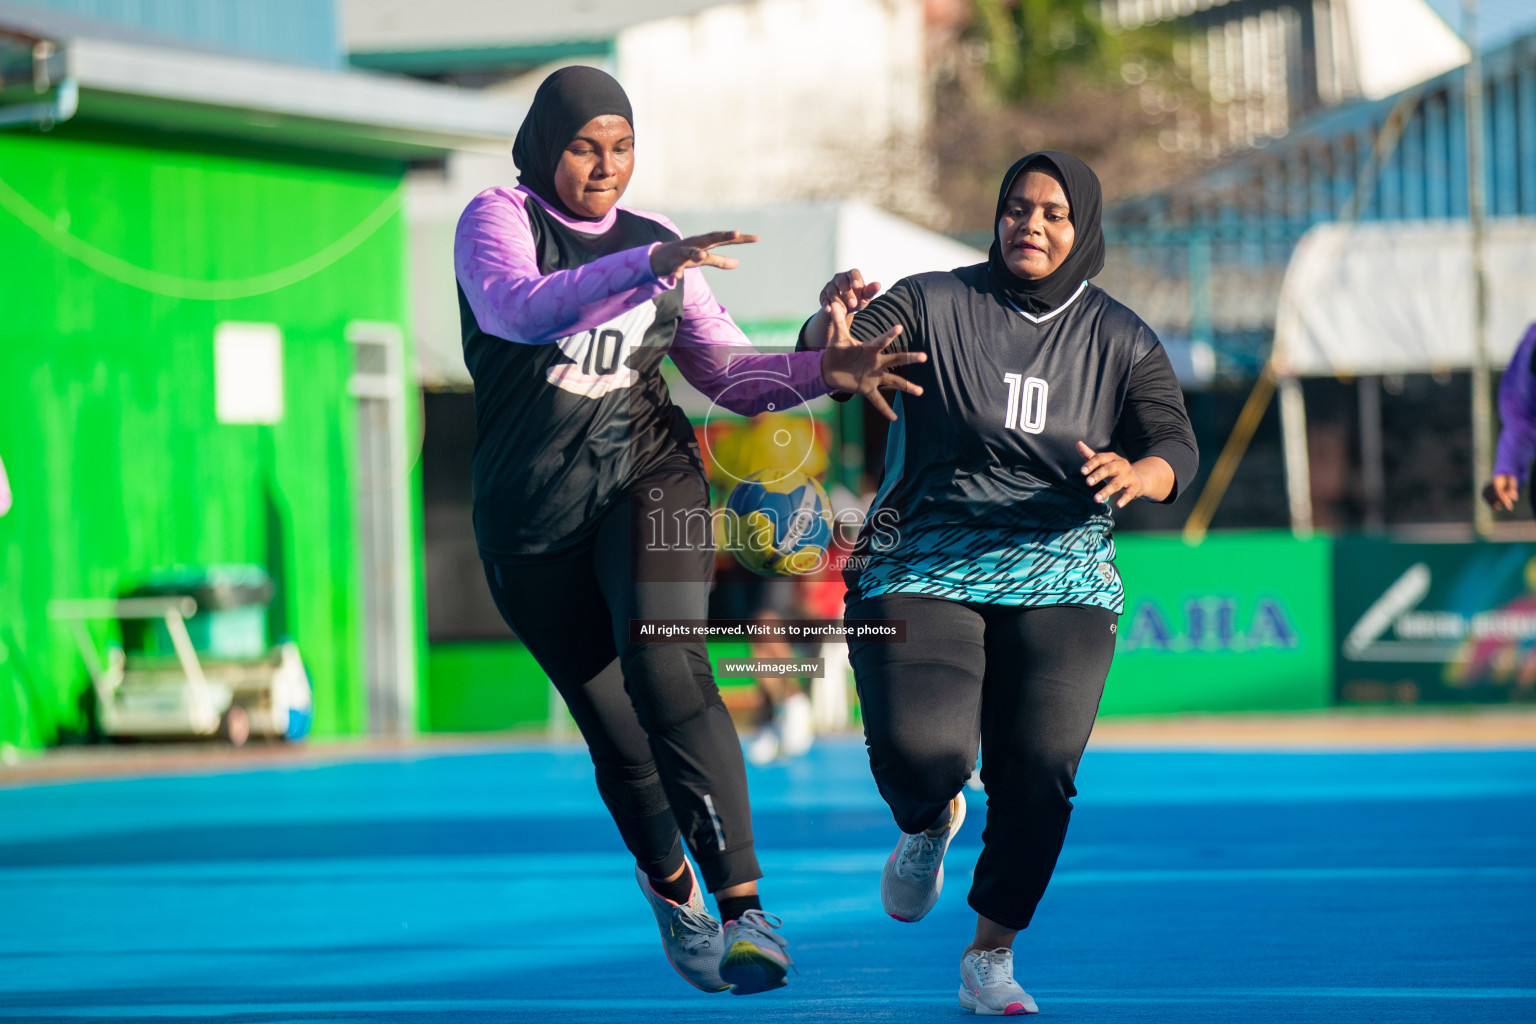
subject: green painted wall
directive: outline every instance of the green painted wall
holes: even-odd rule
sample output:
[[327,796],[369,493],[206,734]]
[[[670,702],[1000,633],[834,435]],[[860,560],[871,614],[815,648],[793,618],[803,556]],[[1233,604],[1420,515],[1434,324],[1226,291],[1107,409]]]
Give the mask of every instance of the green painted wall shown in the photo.
[[[344,387],[352,366],[344,326],[356,319],[408,324],[405,222],[399,210],[400,165],[137,136],[66,124],[49,133],[0,133],[0,451],[14,491],[14,508],[0,520],[0,744],[39,747],[83,726],[78,704],[86,676],[65,630],[44,617],[50,598],[110,596],[152,569],[182,564],[250,562],[268,565],[280,584],[273,626],[297,639],[315,681],[317,735],[360,732],[365,722],[359,626],[362,606],[354,511],[355,408]],[[220,321],[271,322],[283,331],[285,416],[272,426],[220,424],[214,410],[214,329]],[[410,532],[419,538],[419,480],[413,477]],[[408,585],[420,604],[419,539]],[[416,402],[408,401],[407,437],[418,437]],[[270,289],[273,273],[299,264],[281,288]]]
[[[435,732],[477,732],[544,728],[548,723],[549,705],[548,679],[526,648],[514,639],[502,642],[437,643],[430,646],[423,699],[423,729]],[[745,642],[716,641],[709,644],[710,659],[749,657],[750,647]],[[750,680],[717,680],[722,692],[751,689],[755,684]]]
[[423,728],[435,732],[473,732],[545,727],[549,713],[548,679],[525,647],[515,641],[445,643],[433,644],[429,652],[423,714]]

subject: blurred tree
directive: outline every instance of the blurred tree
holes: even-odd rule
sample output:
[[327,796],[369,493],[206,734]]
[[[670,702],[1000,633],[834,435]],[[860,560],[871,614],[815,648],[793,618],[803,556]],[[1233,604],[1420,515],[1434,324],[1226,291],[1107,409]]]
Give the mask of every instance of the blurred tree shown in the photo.
[[1196,163],[1204,104],[1192,82],[1181,36],[1166,24],[1127,31],[1104,22],[1100,0],[940,0],[929,5],[930,58],[935,90],[933,146],[938,166],[938,193],[951,231],[989,233],[998,175],[1018,154],[1051,147],[1071,152],[1093,165],[1105,185],[1107,201],[1175,182]]

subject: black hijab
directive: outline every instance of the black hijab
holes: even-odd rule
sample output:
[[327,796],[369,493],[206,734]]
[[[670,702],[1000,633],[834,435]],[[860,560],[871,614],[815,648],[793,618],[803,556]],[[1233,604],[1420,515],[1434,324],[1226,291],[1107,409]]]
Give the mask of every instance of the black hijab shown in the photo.
[[[1057,151],[1042,151],[1027,155],[1012,165],[1004,177],[999,193],[994,218],[994,237],[988,256],[989,274],[999,291],[1026,312],[1039,316],[1061,306],[1085,282],[1103,269],[1105,246],[1100,222],[1102,201],[1100,184],[1094,172],[1078,158]],[[1074,231],[1074,240],[1071,250],[1055,271],[1037,281],[1023,278],[1010,271],[1004,260],[997,226],[1009,194],[1017,179],[1028,170],[1051,171],[1061,181],[1068,203]]]
[[563,215],[580,220],[594,220],[600,218],[583,217],[570,210],[559,197],[554,182],[554,173],[564,150],[580,129],[595,117],[610,114],[622,116],[633,125],[632,110],[626,94],[617,81],[601,70],[584,66],[570,66],[555,71],[541,83],[514,142],[512,154],[519,171],[519,182]]

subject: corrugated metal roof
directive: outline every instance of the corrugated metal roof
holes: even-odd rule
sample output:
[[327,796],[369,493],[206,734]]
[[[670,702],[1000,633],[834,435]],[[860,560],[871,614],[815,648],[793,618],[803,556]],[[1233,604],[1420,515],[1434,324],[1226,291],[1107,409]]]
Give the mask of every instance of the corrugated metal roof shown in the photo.
[[526,111],[521,103],[447,86],[356,71],[342,72],[253,59],[165,42],[129,29],[102,29],[98,23],[0,4],[0,30],[15,29],[25,36],[50,40],[58,49],[47,62],[49,77],[79,96],[79,104],[60,116],[161,130],[250,140],[328,152],[355,153],[403,160],[439,158],[455,149],[505,153]]
[[290,63],[333,68],[343,65],[334,0],[8,0],[0,9],[70,19],[69,35],[99,35],[114,29],[161,43],[193,43],[205,48]]
[[416,0],[341,0],[342,36],[346,50],[353,53],[530,46],[575,41],[609,42],[626,27],[669,17],[692,14],[722,4],[722,0],[570,0],[554,3],[544,0],[438,0],[429,4]]

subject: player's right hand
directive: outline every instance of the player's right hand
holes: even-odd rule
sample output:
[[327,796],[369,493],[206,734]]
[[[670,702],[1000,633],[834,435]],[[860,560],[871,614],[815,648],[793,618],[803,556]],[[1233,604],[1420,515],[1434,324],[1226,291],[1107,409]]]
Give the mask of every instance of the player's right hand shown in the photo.
[[711,252],[714,247],[722,245],[752,243],[759,240],[759,236],[745,234],[735,230],[712,232],[656,245],[650,252],[651,270],[660,278],[670,277],[688,269],[705,266],[733,269],[739,264],[736,259]]
[[877,282],[865,283],[859,270],[855,268],[836,274],[822,289],[819,298],[819,304],[824,310],[834,301],[840,303],[847,312],[853,313],[863,308],[877,295],[882,286]]
[[1494,476],[1483,492],[1483,499],[1495,510],[1512,511],[1519,497],[1519,482],[1517,477],[1502,474]]
[[880,388],[893,388],[918,397],[923,393],[922,387],[891,371],[897,367],[927,361],[926,353],[886,353],[885,349],[902,333],[902,327],[898,323],[870,341],[861,342],[851,335],[847,313],[839,302],[832,302],[822,311],[830,317],[831,331],[822,354],[821,364],[823,379],[832,390],[861,394],[887,419],[895,421],[898,416],[880,393]]

